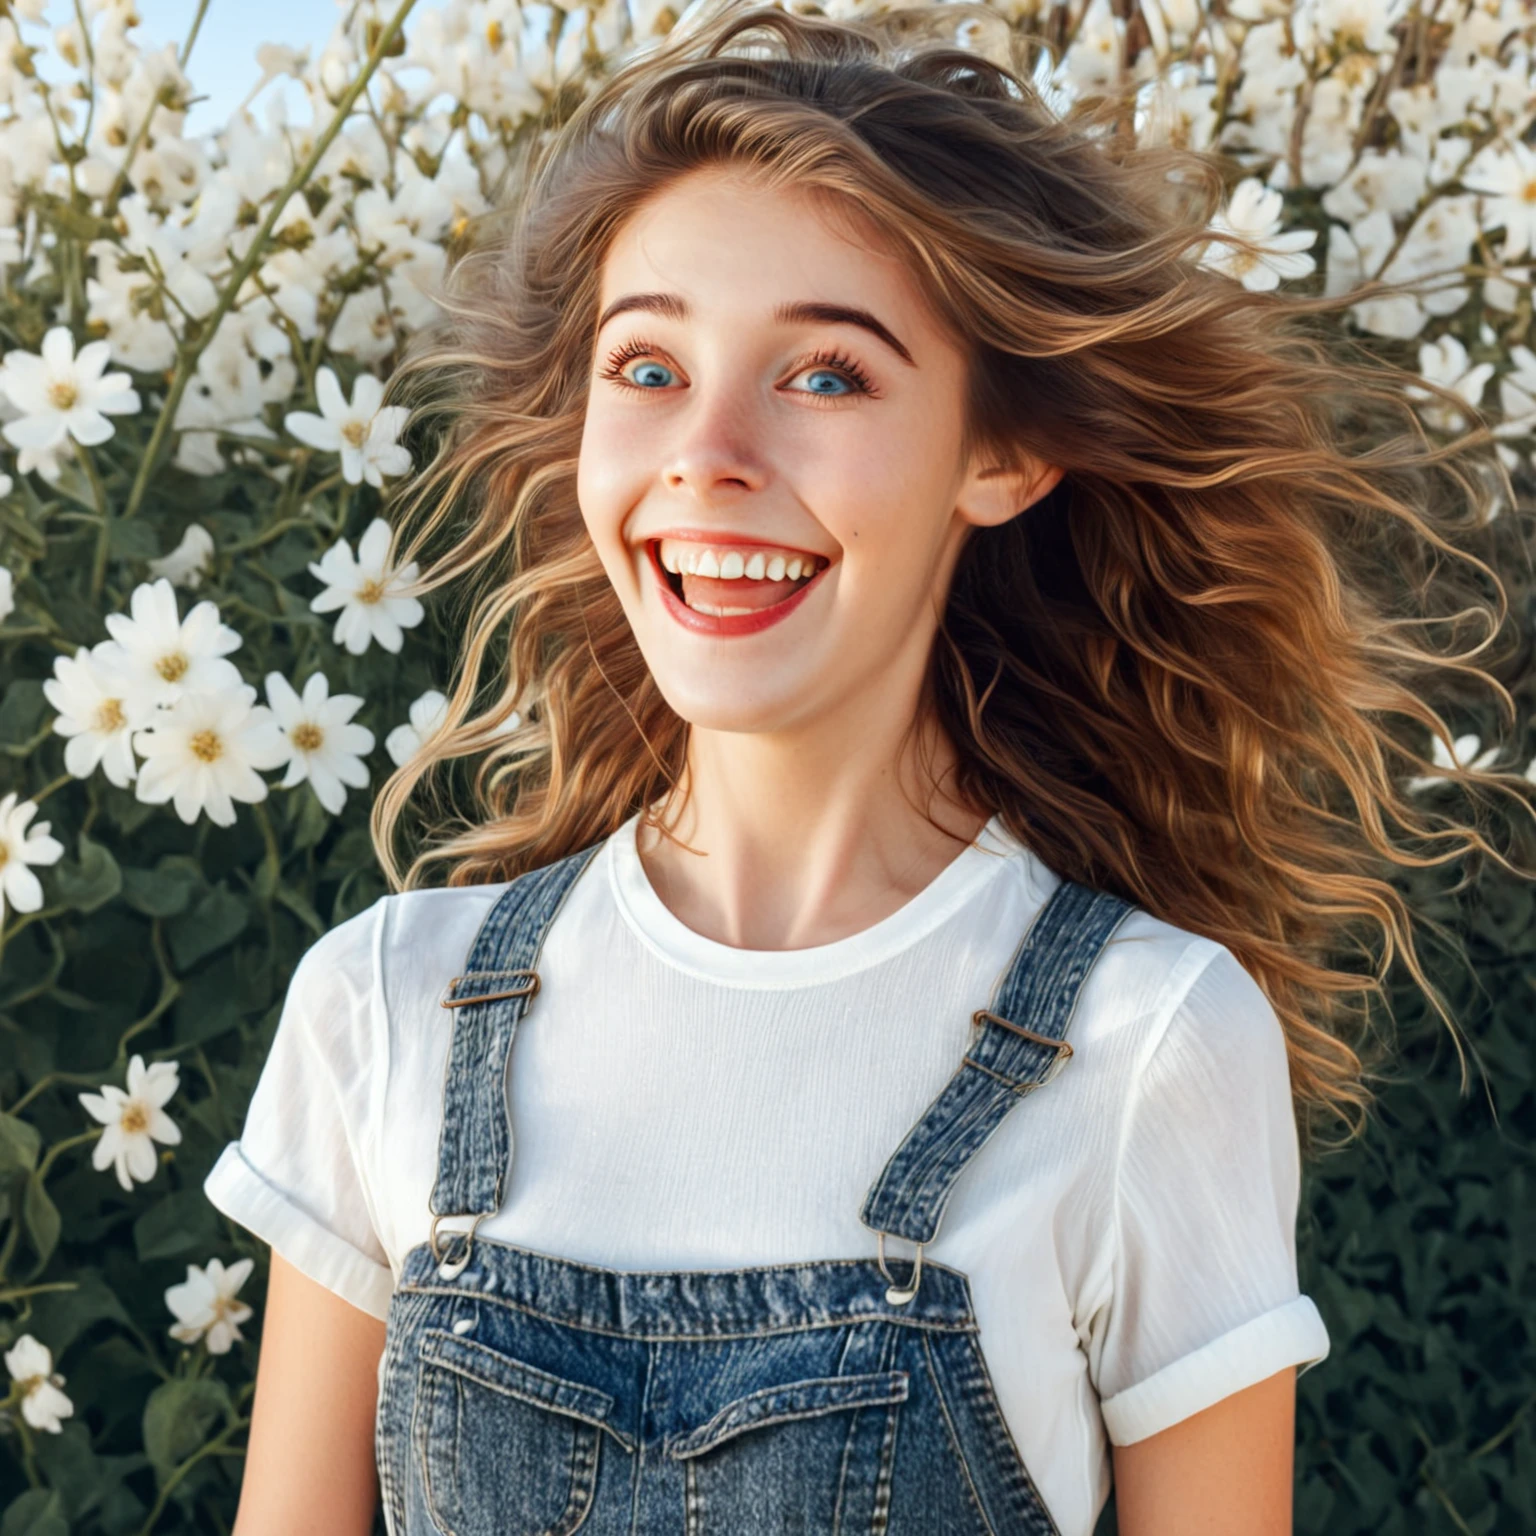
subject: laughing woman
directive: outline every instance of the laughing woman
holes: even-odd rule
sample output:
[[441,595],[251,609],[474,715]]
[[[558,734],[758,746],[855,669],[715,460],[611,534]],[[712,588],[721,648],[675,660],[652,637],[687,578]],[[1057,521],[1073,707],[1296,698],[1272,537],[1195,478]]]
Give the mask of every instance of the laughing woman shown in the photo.
[[[438,451],[401,510],[429,575],[464,598],[449,721],[385,787],[373,828],[395,891],[323,937],[300,964],[244,1130],[207,1179],[210,1198],[274,1249],[239,1536],[366,1533],[379,1497],[392,1536],[1088,1533],[1113,1486],[1125,1536],[1275,1536],[1290,1529],[1294,1380],[1329,1344],[1295,1269],[1300,1126],[1351,1124],[1364,1104],[1357,1047],[1382,981],[1335,964],[1366,938],[1421,976],[1390,867],[1484,846],[1474,829],[1427,824],[1397,788],[1438,719],[1421,686],[1474,653],[1433,653],[1401,596],[1420,557],[1488,575],[1448,537],[1487,515],[1471,462],[1425,444],[1396,376],[1329,355],[1318,300],[1248,292],[1196,260],[1222,185],[1210,163],[1058,122],[1014,70],[943,41],[953,5],[890,28],[731,8],[615,74],[542,146],[514,205],[455,269],[444,324],[417,341],[398,384]],[[477,815],[396,863],[397,826],[422,774],[469,756]],[[1503,607],[1469,607],[1491,632]]]

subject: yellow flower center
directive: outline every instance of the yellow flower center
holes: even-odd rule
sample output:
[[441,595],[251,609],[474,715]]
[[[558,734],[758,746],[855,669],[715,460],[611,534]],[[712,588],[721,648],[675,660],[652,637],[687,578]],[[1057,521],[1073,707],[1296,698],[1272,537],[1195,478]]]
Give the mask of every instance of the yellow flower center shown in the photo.
[[212,763],[222,755],[223,750],[221,740],[215,731],[205,729],[194,733],[190,739],[189,746],[194,756],[206,763]]
[[9,846],[4,842],[0,840],[0,869],[3,869],[5,865],[9,862],[11,855]]
[[368,425],[357,419],[353,419],[346,422],[341,429],[341,435],[349,445],[355,448],[361,448],[366,440],[368,431]]
[[48,397],[52,405],[59,410],[66,411],[74,406],[78,397],[78,392],[73,382],[61,380],[49,385]]
[[383,585],[375,579],[370,578],[357,590],[356,600],[365,604],[373,604],[382,600],[385,595]]
[[138,1134],[146,1132],[148,1127],[148,1116],[142,1104],[137,1101],[130,1101],[123,1109],[120,1119],[121,1128],[125,1133]]
[[1520,195],[1524,202],[1536,204],[1536,177],[1525,184]]
[[185,674],[190,664],[184,653],[172,652],[160,657],[155,664],[157,673],[167,682],[176,682]]
[[103,734],[110,734],[121,730],[126,723],[126,717],[119,699],[113,698],[103,700],[98,708],[94,720],[94,729]]
[[295,746],[304,751],[312,751],[317,749],[323,744],[324,734],[320,728],[311,722],[303,722],[290,733],[290,740]]

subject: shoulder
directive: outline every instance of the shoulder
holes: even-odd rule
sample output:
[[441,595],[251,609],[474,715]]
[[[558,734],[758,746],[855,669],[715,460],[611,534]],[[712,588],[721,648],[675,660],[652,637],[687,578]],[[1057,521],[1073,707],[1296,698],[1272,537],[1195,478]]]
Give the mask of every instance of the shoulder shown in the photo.
[[386,894],[320,935],[301,956],[289,985],[288,1009],[301,1015],[311,1032],[335,1035],[370,1021],[377,1026],[414,1009],[423,990],[437,996],[453,974],[461,970],[478,927],[506,886],[498,885],[423,889]]
[[1120,923],[1084,982],[1071,1038],[1087,1046],[1097,1045],[1118,1065],[1118,1086],[1127,1112],[1138,1095],[1189,1097],[1219,1092],[1228,1102],[1282,1085],[1288,1095],[1289,1072],[1283,1028],[1266,994],[1228,946],[1136,908]]

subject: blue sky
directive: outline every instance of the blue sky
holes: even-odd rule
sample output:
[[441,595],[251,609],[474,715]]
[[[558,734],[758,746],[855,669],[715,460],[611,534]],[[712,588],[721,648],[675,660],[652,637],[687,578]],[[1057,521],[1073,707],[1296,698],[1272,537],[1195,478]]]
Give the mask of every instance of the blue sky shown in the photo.
[[[335,0],[211,0],[191,56],[189,74],[197,93],[209,99],[196,104],[189,115],[188,132],[199,133],[222,124],[261,75],[254,58],[258,46],[269,41],[317,50],[329,35],[339,12]],[[184,41],[197,10],[196,0],[136,0],[141,21],[138,36],[145,45]],[[73,0],[50,0],[49,19],[56,23],[73,18]]]

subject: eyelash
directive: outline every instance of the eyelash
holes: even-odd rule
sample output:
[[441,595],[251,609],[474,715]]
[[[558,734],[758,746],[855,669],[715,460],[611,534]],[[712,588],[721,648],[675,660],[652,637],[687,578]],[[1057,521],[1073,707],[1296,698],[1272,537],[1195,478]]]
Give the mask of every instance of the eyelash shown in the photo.
[[[873,396],[877,392],[867,372],[855,361],[839,350],[823,348],[817,351],[796,369],[797,374],[811,368],[827,368],[845,375],[856,387],[856,393]],[[600,377],[624,388],[650,393],[656,392],[635,384],[621,375],[623,366],[637,357],[657,355],[659,349],[647,342],[637,339],[622,344],[610,354]],[[816,398],[831,400],[843,397],[821,395]]]

